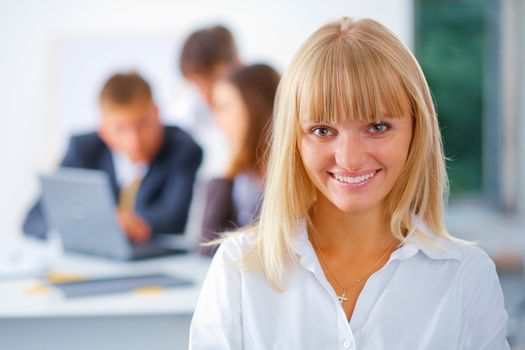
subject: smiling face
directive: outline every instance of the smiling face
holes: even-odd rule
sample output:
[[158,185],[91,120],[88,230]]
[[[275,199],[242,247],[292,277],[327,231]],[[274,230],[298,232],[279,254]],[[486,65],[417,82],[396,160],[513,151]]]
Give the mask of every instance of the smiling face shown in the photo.
[[322,203],[330,203],[342,211],[349,213],[360,212],[382,208],[385,199],[401,174],[408,156],[413,132],[413,120],[406,107],[406,112],[403,116],[391,118],[384,117],[379,121],[355,120],[349,120],[333,123],[320,123],[312,121],[303,121],[300,125],[300,149],[303,165],[310,179],[316,188],[318,205]]
[[295,102],[292,125],[297,136],[296,143],[300,156],[297,163],[303,167],[312,187],[309,194],[316,206],[325,205],[330,209],[336,208],[347,213],[360,213],[371,210],[392,214],[389,193],[393,193],[393,198],[398,198],[406,191],[407,185],[400,176],[414,176],[414,169],[402,175],[407,160],[412,159],[410,151],[414,130],[418,125],[412,84],[407,83],[408,73],[393,58],[394,47],[370,45],[371,38],[359,31],[347,33],[339,27],[333,36],[324,35],[319,38],[322,44],[312,44],[292,72],[290,80],[291,100]]

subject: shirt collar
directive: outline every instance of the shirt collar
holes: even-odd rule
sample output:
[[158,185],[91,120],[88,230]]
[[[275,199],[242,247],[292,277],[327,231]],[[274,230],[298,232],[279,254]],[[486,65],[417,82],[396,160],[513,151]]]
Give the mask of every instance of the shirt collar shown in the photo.
[[414,230],[411,231],[402,247],[400,248],[392,254],[392,258],[398,258],[399,260],[403,260],[416,254],[420,251],[429,258],[435,260],[453,259],[457,260],[461,259],[460,251],[454,242],[444,237],[440,236],[430,229],[422,218],[414,215],[412,218],[414,225]]
[[118,184],[122,187],[127,185],[132,182],[138,177],[142,178],[147,172],[149,168],[148,164],[144,163],[135,163],[130,160],[125,154],[116,152],[111,152],[115,172]]
[[320,266],[316,255],[312,245],[308,238],[307,227],[307,219],[301,219],[298,226],[297,230],[297,234],[293,242],[293,250],[298,256],[300,264],[317,275],[321,276],[323,275],[321,266]]
[[[398,260],[402,261],[414,256],[420,251],[427,257],[433,260],[455,259],[460,260],[460,251],[451,241],[438,235],[428,228],[428,227],[420,217],[413,216],[413,220],[415,227],[405,240],[404,244],[391,254],[390,260]],[[313,271],[319,268],[316,255],[308,238],[307,229],[307,223],[306,219],[302,219],[299,223],[296,236],[293,242],[293,250],[298,255],[300,263],[306,268]]]

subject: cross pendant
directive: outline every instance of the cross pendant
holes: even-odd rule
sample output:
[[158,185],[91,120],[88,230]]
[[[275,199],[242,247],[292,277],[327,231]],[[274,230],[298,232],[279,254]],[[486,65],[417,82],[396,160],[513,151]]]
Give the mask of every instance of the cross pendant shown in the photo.
[[345,292],[342,293],[342,294],[338,296],[339,301],[342,303],[348,300]]

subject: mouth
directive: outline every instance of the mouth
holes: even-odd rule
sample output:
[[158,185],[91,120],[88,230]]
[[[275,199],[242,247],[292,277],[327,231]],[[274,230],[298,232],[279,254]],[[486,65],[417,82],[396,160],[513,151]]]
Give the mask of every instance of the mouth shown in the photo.
[[365,186],[369,184],[380,171],[381,170],[372,170],[368,172],[363,173],[358,176],[347,176],[340,174],[329,173],[331,178],[339,184],[344,186],[348,188],[360,188]]

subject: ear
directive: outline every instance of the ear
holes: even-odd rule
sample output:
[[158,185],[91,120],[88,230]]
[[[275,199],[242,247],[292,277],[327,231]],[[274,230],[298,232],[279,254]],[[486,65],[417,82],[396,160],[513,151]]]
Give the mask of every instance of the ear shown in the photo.
[[151,114],[156,121],[156,122],[161,123],[160,112],[158,106],[156,104],[152,103],[151,110]]

